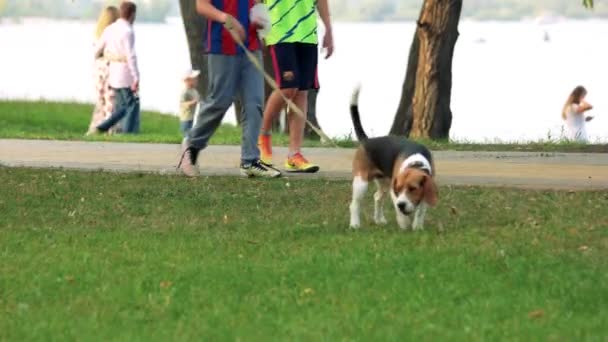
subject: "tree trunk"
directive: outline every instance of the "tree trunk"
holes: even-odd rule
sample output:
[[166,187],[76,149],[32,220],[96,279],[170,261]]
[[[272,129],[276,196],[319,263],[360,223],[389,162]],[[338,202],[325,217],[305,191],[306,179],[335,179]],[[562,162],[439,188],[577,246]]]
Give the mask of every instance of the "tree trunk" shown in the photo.
[[402,135],[409,136],[412,125],[412,104],[416,83],[416,71],[418,67],[419,47],[419,41],[417,31],[414,35],[410,49],[405,80],[403,84],[400,102],[390,132],[391,135]]
[[391,130],[391,134],[403,134],[415,138],[448,139],[451,126],[452,114],[450,107],[452,79],[452,62],[454,49],[458,36],[458,24],[462,7],[462,0],[425,0],[417,24],[417,29],[411,48],[406,78],[403,88],[402,99]]
[[182,14],[182,18],[187,38],[192,68],[196,70],[200,70],[200,74],[198,78],[198,84],[197,89],[203,99],[206,97],[208,84],[208,70],[207,59],[205,53],[205,48],[204,44],[207,30],[207,22],[205,18],[197,13],[196,8],[196,0],[179,0],[180,9]]
[[[317,97],[319,90],[317,89],[312,89],[308,91],[308,99],[307,118],[315,127],[320,128],[317,118],[316,111],[316,107]],[[304,134],[306,138],[320,140],[320,136],[308,125],[306,125]]]
[[[267,74],[274,77],[274,69],[271,55],[269,50],[267,46],[263,43],[262,51],[263,55],[263,59],[264,69]],[[272,94],[273,90],[268,83],[269,82],[264,82],[265,96],[265,103],[267,103],[269,96]],[[280,117],[278,114],[273,122],[272,129],[274,131],[280,131]]]

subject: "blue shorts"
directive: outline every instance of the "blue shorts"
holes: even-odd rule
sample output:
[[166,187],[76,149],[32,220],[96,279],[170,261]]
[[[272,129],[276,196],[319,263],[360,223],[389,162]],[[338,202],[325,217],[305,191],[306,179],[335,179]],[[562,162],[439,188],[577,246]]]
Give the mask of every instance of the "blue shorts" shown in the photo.
[[276,84],[282,89],[286,89],[295,88],[300,90],[319,89],[318,74],[317,75],[318,55],[317,44],[301,43],[279,43],[268,47],[271,54]]

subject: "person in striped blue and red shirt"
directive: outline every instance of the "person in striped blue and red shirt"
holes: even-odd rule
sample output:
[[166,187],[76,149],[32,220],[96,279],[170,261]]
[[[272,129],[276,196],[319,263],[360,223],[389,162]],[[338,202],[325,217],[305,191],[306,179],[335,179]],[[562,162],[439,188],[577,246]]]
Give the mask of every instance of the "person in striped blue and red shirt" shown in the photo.
[[262,58],[257,30],[270,23],[250,22],[250,11],[260,1],[254,0],[196,0],[197,12],[208,19],[206,43],[206,53],[208,53],[208,76],[209,82],[208,93],[197,115],[194,126],[184,140],[182,146],[182,154],[179,166],[186,176],[196,176],[200,173],[196,164],[199,152],[207,146],[210,138],[219,126],[225,114],[232,104],[236,96],[240,96],[243,106],[242,120],[241,175],[249,177],[277,177],[282,174],[277,170],[259,162],[260,154],[257,144],[257,140],[261,125],[264,96],[264,82],[262,74],[247,57],[241,47],[237,44],[228,30],[237,35],[247,49],[253,53],[260,63]]

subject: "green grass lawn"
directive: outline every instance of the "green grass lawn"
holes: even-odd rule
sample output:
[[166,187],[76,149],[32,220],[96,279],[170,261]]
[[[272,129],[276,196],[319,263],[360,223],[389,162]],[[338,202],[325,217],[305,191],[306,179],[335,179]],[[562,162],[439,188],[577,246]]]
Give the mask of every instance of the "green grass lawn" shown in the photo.
[[373,341],[402,340],[556,340],[560,341],[603,340],[608,336],[608,196],[606,192],[567,192],[449,187],[440,188],[441,203],[429,212],[426,232],[398,232],[392,213],[388,215],[390,226],[379,228],[369,224],[372,210],[371,193],[365,205],[364,228],[356,232],[347,229],[350,183],[341,181],[305,180],[252,180],[222,177],[193,179],[143,174],[121,174],[0,168],[0,340],[202,340],[206,341],[239,340],[350,340]]
[[[133,136],[120,135],[116,136],[106,136],[84,137],[90,121],[93,106],[89,104],[50,102],[0,101],[0,138],[52,139],[65,140],[93,140],[129,142],[181,143],[178,117],[143,111],[141,121],[141,134]],[[595,152],[608,153],[608,144],[585,145],[562,141],[546,141],[519,143],[497,143],[481,144],[459,141],[421,141],[434,150],[485,151],[527,151],[550,152]],[[211,144],[218,144],[239,145],[241,140],[240,128],[230,125],[222,125],[211,140]],[[318,141],[306,140],[303,146],[310,147],[327,146],[354,147],[357,143],[352,141],[349,136],[334,140],[334,144],[322,144]],[[288,137],[283,134],[274,134],[273,139],[274,144],[284,146],[288,144]],[[351,125],[349,120],[346,124]]]
[[[0,138],[46,139],[133,142],[162,143],[180,143],[182,138],[179,128],[179,120],[176,116],[163,114],[157,112],[143,111],[141,119],[141,134],[135,135],[124,135],[84,137],[91,119],[93,105],[89,104],[53,102],[0,101]],[[211,144],[231,144],[240,145],[241,129],[232,125],[222,125],[212,139]],[[287,137],[277,134],[276,139],[277,143],[284,145],[287,141]]]

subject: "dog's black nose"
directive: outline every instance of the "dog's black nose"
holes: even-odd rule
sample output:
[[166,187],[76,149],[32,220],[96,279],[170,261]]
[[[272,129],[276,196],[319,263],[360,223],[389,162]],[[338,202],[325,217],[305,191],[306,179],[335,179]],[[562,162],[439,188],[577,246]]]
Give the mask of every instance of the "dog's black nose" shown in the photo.
[[400,203],[397,204],[397,205],[400,211],[405,214],[406,212],[406,203],[402,202]]

